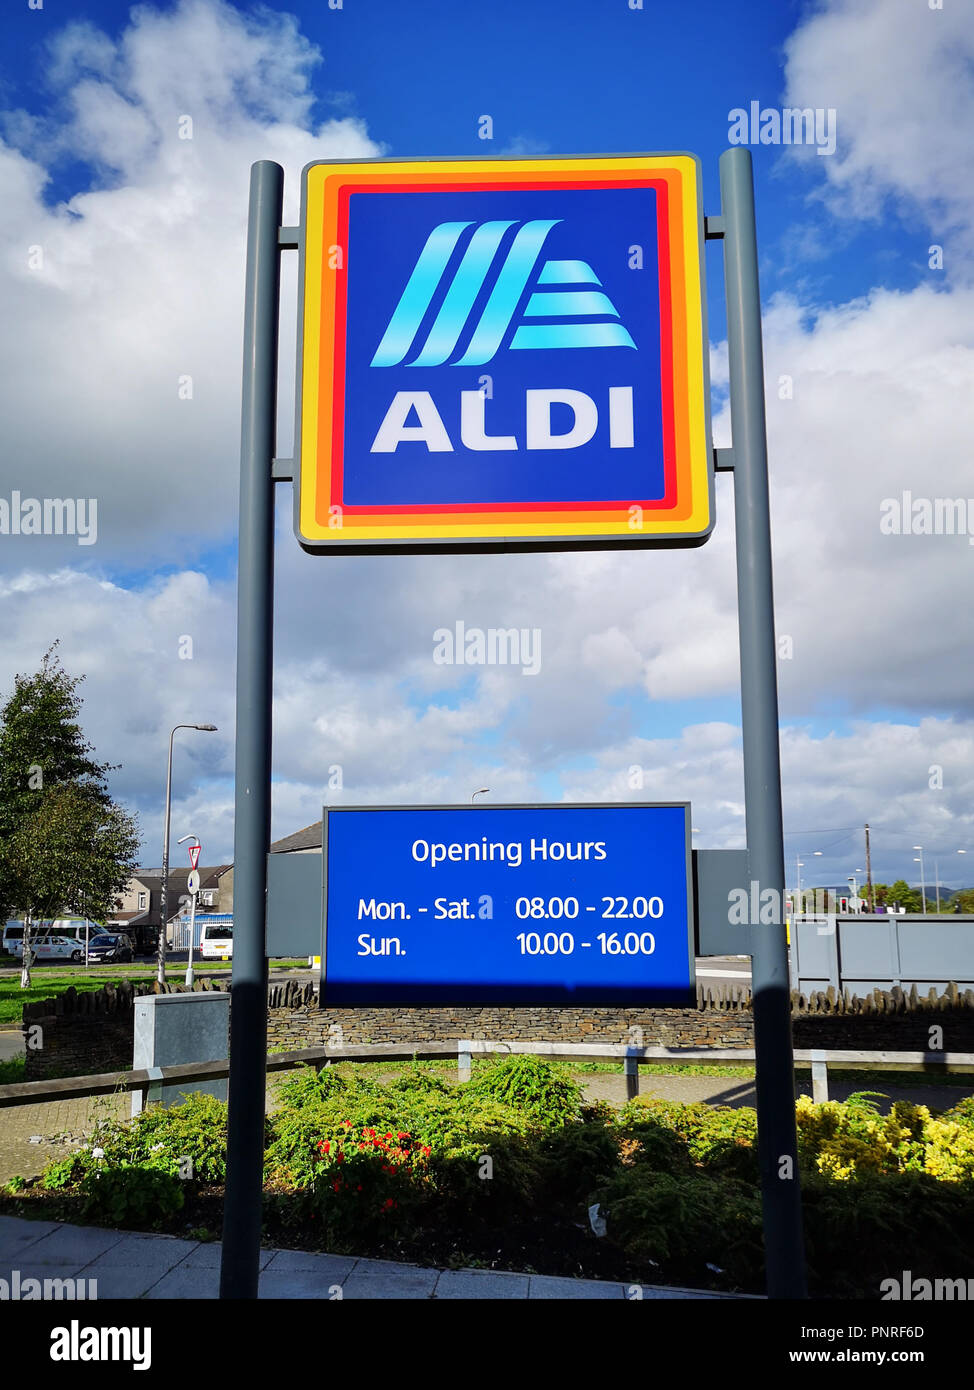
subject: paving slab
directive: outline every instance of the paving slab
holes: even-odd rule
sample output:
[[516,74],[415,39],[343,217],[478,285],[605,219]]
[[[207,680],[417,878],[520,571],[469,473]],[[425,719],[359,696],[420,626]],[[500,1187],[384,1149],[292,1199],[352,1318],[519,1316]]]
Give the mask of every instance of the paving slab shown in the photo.
[[288,1250],[261,1252],[268,1256],[268,1261],[261,1266],[274,1276],[307,1272],[330,1282],[340,1282],[346,1278],[361,1261],[357,1257]]
[[149,1300],[172,1299],[188,1300],[207,1299],[219,1299],[219,1269],[198,1266],[189,1267],[185,1262],[166,1274],[143,1295]]
[[148,1261],[165,1261],[167,1268],[175,1266],[198,1248],[199,1242],[163,1234],[143,1234],[124,1232],[117,1243],[96,1258],[90,1267],[95,1270],[108,1265],[121,1267],[138,1265]]
[[32,1246],[30,1250],[31,1262],[37,1264],[58,1265],[64,1268],[82,1269],[121,1241],[126,1233],[100,1228],[62,1225]]
[[195,1250],[197,1243],[172,1237],[126,1233],[118,1244],[112,1246],[83,1268],[85,1276],[98,1279],[98,1297],[103,1298],[140,1298],[172,1269],[178,1266]]
[[528,1297],[530,1276],[509,1272],[473,1270],[447,1271],[440,1274],[432,1296],[436,1299],[523,1299]]
[[[214,1270],[219,1270],[221,1262],[222,1247],[220,1242],[204,1242],[195,1246],[180,1263],[179,1268]],[[268,1249],[261,1249],[259,1256],[259,1269],[263,1270],[278,1252]]]
[[618,1301],[625,1297],[624,1285],[614,1283],[549,1276],[531,1275],[527,1297],[531,1299],[610,1299]]
[[[331,1301],[344,1299],[345,1295],[341,1280],[324,1281],[309,1271],[299,1271],[291,1273],[275,1273],[266,1271],[260,1275],[258,1296],[260,1300],[275,1299],[293,1299]],[[392,1296],[399,1297],[403,1295],[397,1294]]]
[[362,1258],[343,1282],[343,1297],[364,1299],[377,1298],[431,1298],[441,1271],[413,1265]]
[[0,1226],[0,1263],[15,1258],[38,1241],[60,1229],[63,1223],[44,1221],[35,1221],[14,1217],[4,1217]]

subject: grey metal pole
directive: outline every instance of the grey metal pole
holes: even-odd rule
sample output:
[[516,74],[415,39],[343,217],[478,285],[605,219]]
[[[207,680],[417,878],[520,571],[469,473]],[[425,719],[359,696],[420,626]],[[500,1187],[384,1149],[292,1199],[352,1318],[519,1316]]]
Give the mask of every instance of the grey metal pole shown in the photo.
[[764,890],[775,889],[779,906],[773,925],[751,924],[758,1137],[765,1239],[767,1291],[771,1298],[806,1297],[801,1198],[798,1168],[787,944],[782,911],[785,884],[781,798],[775,640],[761,318],[751,155],[739,147],[724,152],[719,161],[724,253],[734,470],[743,744],[747,837],[751,877]]
[[276,163],[260,160],[251,169],[245,302],[238,561],[234,872],[234,939],[231,1002],[228,1148],[220,1290],[220,1298],[257,1298],[261,1228],[266,1066],[267,963],[265,949],[266,858],[270,841],[274,498],[271,464],[275,453],[280,266],[278,237],[283,207],[283,169]]
[[170,733],[166,791],[164,838],[160,906],[161,922],[157,948],[157,982],[162,986],[165,982],[166,936],[168,902],[168,883],[169,863],[173,742],[176,729],[183,726],[175,726]]

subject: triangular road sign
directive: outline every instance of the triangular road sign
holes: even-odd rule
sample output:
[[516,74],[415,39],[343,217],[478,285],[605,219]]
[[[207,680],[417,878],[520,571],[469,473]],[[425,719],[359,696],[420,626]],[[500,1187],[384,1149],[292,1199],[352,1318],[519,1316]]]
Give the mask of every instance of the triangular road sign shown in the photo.
[[189,853],[192,869],[197,869],[201,848],[201,844],[197,844],[189,848]]

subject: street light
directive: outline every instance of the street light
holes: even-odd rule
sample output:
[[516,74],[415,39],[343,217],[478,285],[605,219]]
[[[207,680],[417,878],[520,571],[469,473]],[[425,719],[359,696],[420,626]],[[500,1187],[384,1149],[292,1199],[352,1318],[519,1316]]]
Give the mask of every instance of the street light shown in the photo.
[[[795,909],[796,915],[802,913],[801,896],[801,876],[800,872],[801,868],[805,866],[798,853],[796,857],[797,883],[797,891]],[[814,851],[813,856],[821,857],[823,853],[822,851]]]
[[188,728],[204,731],[217,731],[217,725],[208,724],[182,724],[175,726],[170,733],[167,775],[161,895],[161,920],[157,956],[157,980],[160,985],[165,984],[165,967],[168,896],[168,879],[171,797],[171,783],[173,744],[174,733],[181,728]]
[[471,797],[471,803],[474,802],[477,795],[488,793],[491,789],[488,787],[483,787],[474,791]]
[[919,858],[914,857],[914,862],[919,862],[921,867],[921,880],[922,910],[922,914],[926,916],[925,883],[925,876],[922,847],[918,845],[912,849],[919,851]]

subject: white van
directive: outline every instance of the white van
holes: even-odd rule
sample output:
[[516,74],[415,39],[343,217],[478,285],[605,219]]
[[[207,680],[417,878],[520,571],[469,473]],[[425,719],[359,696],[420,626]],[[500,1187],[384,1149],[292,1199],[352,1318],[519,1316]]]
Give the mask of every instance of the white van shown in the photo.
[[24,927],[23,921],[18,919],[10,919],[4,925],[2,940],[2,950],[4,954],[16,956],[22,954]]
[[233,959],[232,914],[218,914],[210,918],[197,916],[196,921],[198,928],[202,922],[199,940],[199,956],[201,960]]

